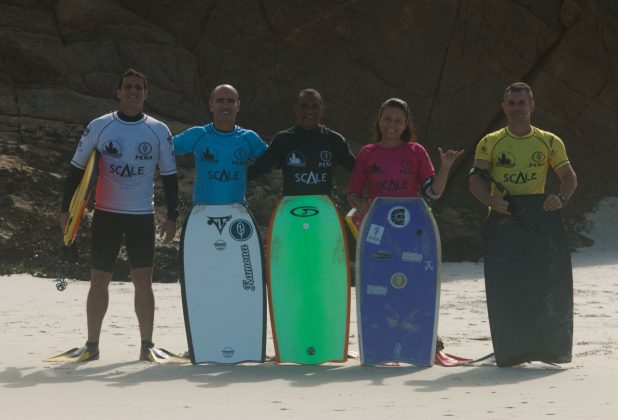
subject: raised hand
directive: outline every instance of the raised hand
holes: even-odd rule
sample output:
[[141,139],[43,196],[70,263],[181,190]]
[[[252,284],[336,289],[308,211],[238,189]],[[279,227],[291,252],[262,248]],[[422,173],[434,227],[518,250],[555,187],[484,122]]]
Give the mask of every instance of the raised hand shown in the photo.
[[457,151],[450,149],[445,152],[443,151],[441,147],[437,147],[440,155],[441,165],[445,166],[449,168],[450,168],[457,159],[463,154],[464,150],[464,149]]

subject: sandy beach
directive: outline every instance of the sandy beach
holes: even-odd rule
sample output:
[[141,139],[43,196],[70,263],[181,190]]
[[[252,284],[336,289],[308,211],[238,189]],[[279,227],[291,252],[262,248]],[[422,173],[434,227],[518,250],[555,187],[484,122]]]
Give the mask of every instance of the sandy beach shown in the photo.
[[[272,363],[229,366],[156,365],[137,361],[139,338],[137,323],[133,310],[133,286],[129,283],[115,283],[110,286],[110,305],[103,328],[100,360],[83,364],[55,364],[43,362],[44,358],[84,344],[86,334],[85,305],[88,282],[71,281],[64,292],[56,291],[54,280],[17,275],[0,278],[0,417],[7,419],[107,419],[230,418],[273,419],[320,419],[324,418],[357,419],[428,419],[449,417],[470,419],[551,418],[561,419],[582,418],[609,419],[618,418],[618,403],[614,387],[618,379],[618,226],[618,198],[608,198],[590,216],[594,246],[573,252],[575,303],[574,361],[561,369],[476,367],[362,367],[357,359],[350,359],[347,363],[312,366],[280,366]],[[445,263],[442,268],[442,292],[439,331],[450,353],[475,359],[492,352],[486,309],[482,263]],[[182,354],[187,348],[179,283],[154,285],[157,304],[154,341],[159,346]],[[353,304],[350,349],[358,352],[355,309]],[[274,355],[270,334],[266,354]]]

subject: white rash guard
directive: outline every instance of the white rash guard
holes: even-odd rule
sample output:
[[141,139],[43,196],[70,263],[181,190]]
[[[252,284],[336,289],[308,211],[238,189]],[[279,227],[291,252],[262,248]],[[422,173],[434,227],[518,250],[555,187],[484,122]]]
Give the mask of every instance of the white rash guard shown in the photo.
[[91,151],[96,148],[100,154],[99,167],[99,176],[96,189],[95,208],[104,211],[129,214],[149,214],[154,212],[154,176],[158,165],[161,176],[176,174],[176,165],[170,131],[165,124],[145,114],[138,121],[130,122],[120,119],[116,111],[93,120],[88,126],[83,134],[71,163],[77,168],[84,169]]

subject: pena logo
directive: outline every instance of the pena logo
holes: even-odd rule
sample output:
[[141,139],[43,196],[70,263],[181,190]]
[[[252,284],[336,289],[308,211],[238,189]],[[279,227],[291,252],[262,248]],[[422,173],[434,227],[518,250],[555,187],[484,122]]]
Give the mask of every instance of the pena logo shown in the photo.
[[287,157],[286,165],[288,166],[295,167],[304,167],[306,166],[306,162],[305,158],[303,154],[297,151],[292,151]]
[[405,274],[403,273],[394,273],[391,277],[390,282],[392,286],[396,289],[403,289],[406,285],[408,280]]
[[542,162],[545,160],[545,156],[543,152],[539,151],[532,153],[532,160],[535,162]]
[[241,219],[236,220],[230,225],[229,232],[233,239],[237,241],[246,241],[252,236],[253,230],[252,226],[248,221]]
[[231,164],[238,165],[246,165],[248,155],[247,151],[243,148],[239,147],[234,150],[234,159]]
[[319,214],[319,210],[316,207],[312,206],[300,206],[295,208],[294,208],[289,212],[293,215],[297,217],[310,217],[315,216]]
[[146,142],[141,142],[138,146],[138,153],[144,156],[150,155],[152,151],[152,147],[150,143]]
[[407,159],[402,159],[401,162],[401,168],[399,172],[400,174],[407,175],[411,175],[413,172],[413,163],[411,160]]
[[217,240],[214,244],[215,248],[220,251],[226,250],[227,244],[225,241],[221,240]]
[[232,217],[231,215],[227,215],[229,216],[219,217],[212,217],[208,216],[208,219],[207,224],[210,225],[214,225],[217,229],[221,235],[223,233],[222,232],[227,223]]
[[150,143],[146,142],[141,142],[138,146],[137,151],[138,149],[138,154],[135,155],[135,160],[152,160],[153,156],[151,155],[152,151],[152,146]]
[[319,163],[319,167],[330,167],[333,165],[332,158],[332,154],[330,151],[326,150],[322,150],[320,153],[320,157],[321,161]]
[[388,214],[388,220],[390,225],[396,228],[402,228],[408,225],[410,221],[410,214],[408,210],[403,207],[399,206],[391,209]]
[[222,354],[224,357],[229,359],[230,358],[234,356],[235,352],[236,351],[232,348],[230,347],[226,347],[222,349]]
[[107,140],[109,141],[105,141],[102,150],[102,154],[116,158],[118,158],[122,157],[122,148],[119,142],[117,142],[113,140]]

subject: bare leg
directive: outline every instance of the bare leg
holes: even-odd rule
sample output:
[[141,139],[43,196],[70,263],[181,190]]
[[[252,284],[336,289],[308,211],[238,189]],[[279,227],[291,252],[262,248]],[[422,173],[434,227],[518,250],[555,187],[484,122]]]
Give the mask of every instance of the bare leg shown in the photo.
[[112,273],[91,269],[91,274],[90,287],[87,299],[87,316],[88,338],[88,342],[98,342],[100,336],[103,320],[108,307],[109,299],[108,287],[112,277]]
[[131,269],[131,275],[135,289],[135,295],[134,304],[135,310],[138,320],[140,331],[141,341],[152,341],[155,303],[152,287],[152,267]]

